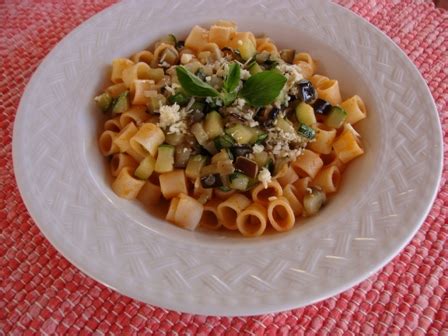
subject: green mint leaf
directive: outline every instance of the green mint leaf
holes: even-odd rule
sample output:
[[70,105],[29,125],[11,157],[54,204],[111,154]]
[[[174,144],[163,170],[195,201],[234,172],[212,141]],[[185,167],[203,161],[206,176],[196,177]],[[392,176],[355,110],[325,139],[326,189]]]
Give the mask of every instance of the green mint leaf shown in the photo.
[[260,107],[270,104],[278,97],[287,80],[285,76],[274,70],[260,72],[248,78],[240,92],[240,96],[244,98],[251,106]]
[[188,95],[200,97],[215,97],[219,95],[219,94],[213,87],[206,83],[202,81],[196,76],[190,72],[182,66],[176,66],[176,72],[179,82],[183,89]]
[[223,102],[224,106],[227,106],[233,103],[237,97],[238,93],[235,91],[231,92],[222,92],[220,96]]
[[224,82],[223,87],[227,92],[232,92],[237,89],[238,86],[240,81],[240,66],[236,63],[231,63],[229,66],[229,72]]

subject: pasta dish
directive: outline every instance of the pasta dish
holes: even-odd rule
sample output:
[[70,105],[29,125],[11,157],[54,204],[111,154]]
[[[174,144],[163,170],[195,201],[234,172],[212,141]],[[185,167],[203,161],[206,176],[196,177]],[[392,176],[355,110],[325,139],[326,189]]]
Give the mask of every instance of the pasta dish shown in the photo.
[[100,152],[109,159],[110,170],[113,177],[112,189],[118,196],[128,199],[137,199],[147,205],[156,205],[169,201],[166,220],[191,231],[197,228],[235,230],[248,237],[260,236],[269,228],[282,232],[291,230],[300,218],[315,215],[326,204],[328,196],[338,190],[344,168],[351,161],[364,153],[359,135],[353,126],[367,116],[364,102],[359,96],[341,97],[338,81],[317,73],[317,62],[310,54],[289,49],[279,49],[269,37],[256,37],[252,32],[239,32],[233,22],[220,20],[207,29],[195,25],[183,42],[171,34],[157,41],[152,48],[138,52],[129,58],[113,59],[109,85],[95,99],[97,106],[104,112],[107,119],[99,139]]

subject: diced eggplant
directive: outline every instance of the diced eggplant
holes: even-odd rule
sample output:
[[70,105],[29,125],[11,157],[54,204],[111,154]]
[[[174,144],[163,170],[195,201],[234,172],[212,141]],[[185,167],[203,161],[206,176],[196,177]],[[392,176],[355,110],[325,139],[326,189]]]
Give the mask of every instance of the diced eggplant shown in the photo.
[[272,106],[268,106],[258,111],[258,112],[255,118],[259,123],[267,127],[269,127],[273,125],[278,116],[280,112],[281,111],[277,108]]
[[314,139],[316,134],[314,129],[304,124],[300,124],[299,128],[298,129],[298,133],[302,136],[309,140],[310,140]]
[[257,176],[258,172],[258,166],[256,162],[242,156],[238,156],[240,157],[237,157],[234,165],[236,169],[242,172],[247,176],[251,178],[255,178]]
[[220,187],[223,185],[222,182],[220,175],[221,174],[209,174],[211,175],[202,176],[200,180],[203,188],[213,188]]
[[303,200],[303,203],[306,215],[308,216],[316,214],[319,211],[326,201],[326,196],[324,192],[323,191],[313,187],[311,187],[311,193],[306,193]]
[[191,156],[186,167],[185,172],[185,173],[188,178],[195,179],[200,176],[200,173],[202,169],[206,164],[207,160],[207,156],[198,155],[196,155],[192,157]]
[[327,116],[324,121],[324,124],[329,127],[335,128],[339,128],[342,126],[348,115],[346,111],[340,107],[336,106],[333,106],[329,114]]
[[232,152],[235,157],[244,157],[249,154],[252,153],[252,146],[248,145],[241,145],[237,146],[234,146],[231,148]]
[[297,84],[298,90],[298,98],[302,101],[308,104],[311,104],[315,102],[317,97],[316,91],[311,82],[307,80],[302,80]]
[[322,99],[317,99],[313,105],[313,107],[315,114],[322,117],[323,116],[329,114],[330,110],[331,112],[332,105],[328,102]]
[[182,146],[176,146],[175,155],[175,166],[178,168],[185,168],[190,157],[192,152],[193,151],[189,148],[181,145]]
[[265,51],[260,52],[262,53],[257,53],[255,57],[257,63],[262,64],[266,62],[270,57],[271,56],[269,52]]
[[294,59],[295,54],[295,50],[291,49],[284,49],[280,50],[280,57],[287,63],[292,64],[292,63]]

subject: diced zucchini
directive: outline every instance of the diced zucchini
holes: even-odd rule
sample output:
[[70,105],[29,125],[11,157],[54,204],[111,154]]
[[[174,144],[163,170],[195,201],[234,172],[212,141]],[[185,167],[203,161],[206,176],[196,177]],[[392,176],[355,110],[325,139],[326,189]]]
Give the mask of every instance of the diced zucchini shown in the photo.
[[237,125],[231,127],[225,130],[225,133],[229,135],[239,144],[243,144],[254,143],[257,139],[257,135],[255,130],[241,124],[237,124]]
[[221,116],[218,112],[214,111],[211,111],[206,115],[204,123],[204,129],[207,134],[209,139],[213,139],[223,134],[224,133],[223,126],[223,120]]
[[191,109],[196,111],[200,111],[202,112],[205,108],[205,103],[197,101],[195,101],[191,107]]
[[249,182],[249,177],[241,173],[237,172],[234,173],[229,176],[230,180],[230,188],[237,190],[244,191],[248,190]]
[[159,42],[160,42],[173,45],[173,46],[176,45],[177,41],[176,37],[172,34],[168,34],[159,40]]
[[260,132],[257,136],[255,143],[258,144],[260,144],[264,142],[268,137],[268,133],[266,132],[261,132],[260,130]]
[[310,126],[315,123],[317,122],[313,107],[305,102],[300,102],[297,106],[295,111],[297,120],[301,123]]
[[283,118],[277,118],[276,127],[280,128],[281,129],[285,132],[291,133],[295,133],[294,127],[291,122]]
[[254,75],[258,73],[263,71],[263,70],[259,64],[255,62],[249,69],[250,74],[253,75]]
[[201,122],[197,122],[191,126],[191,132],[195,137],[198,143],[202,146],[206,143],[207,143],[209,139],[208,135],[204,129],[203,125]]
[[214,142],[211,140],[208,141],[201,146],[210,154],[213,155],[217,153],[218,151],[215,146]]
[[252,57],[256,54],[256,48],[252,41],[248,40],[244,40],[241,46],[240,44],[237,49],[240,53],[242,59],[245,61],[249,60]]
[[190,99],[187,95],[182,92],[177,92],[176,94],[169,96],[168,101],[171,104],[177,103],[179,106],[183,106],[187,105]]
[[170,145],[175,146],[176,146],[182,143],[183,142],[185,137],[184,134],[180,133],[169,133],[165,135],[165,142]]
[[200,176],[200,173],[202,169],[205,165],[207,160],[207,156],[198,155],[194,155],[196,156],[191,157],[188,162],[185,171],[186,176],[194,180]]
[[266,166],[267,163],[269,159],[268,153],[265,151],[257,153],[253,153],[253,156],[254,160],[260,168]]
[[200,176],[204,176],[212,174],[217,174],[218,172],[218,168],[216,164],[210,164],[203,167],[200,172]]
[[172,171],[174,168],[174,161],[175,147],[170,145],[163,144],[158,147],[158,151],[157,158],[155,165],[155,171],[158,173],[164,173]]
[[231,148],[234,144],[235,146],[235,141],[231,136],[227,134],[222,134],[224,135],[219,136],[214,139],[214,143],[217,150],[221,150],[223,148]]
[[130,106],[128,97],[129,93],[128,91],[125,91],[117,97],[113,104],[112,112],[115,113],[122,113],[126,112],[129,108],[129,106]]
[[113,100],[111,96],[107,93],[105,92],[100,95],[94,98],[95,101],[97,105],[103,112],[107,112],[109,109],[111,105]]
[[346,111],[340,107],[336,106],[333,106],[330,112],[326,117],[324,120],[324,124],[329,127],[335,128],[339,128],[342,126],[348,115]]
[[134,173],[134,175],[138,178],[142,180],[147,180],[152,174],[154,170],[156,161],[153,157],[149,155],[142,160],[137,168]]
[[306,215],[308,216],[316,214],[319,211],[326,201],[326,196],[324,192],[323,191],[313,187],[311,189],[311,193],[306,193],[303,200],[303,203]]
[[314,129],[304,124],[300,124],[299,128],[298,129],[298,133],[302,136],[310,140],[315,138],[316,134]]
[[166,101],[166,97],[161,94],[157,94],[157,96],[150,97],[149,101],[147,104],[147,105],[149,112],[153,113],[159,111],[160,107],[160,106],[165,105]]

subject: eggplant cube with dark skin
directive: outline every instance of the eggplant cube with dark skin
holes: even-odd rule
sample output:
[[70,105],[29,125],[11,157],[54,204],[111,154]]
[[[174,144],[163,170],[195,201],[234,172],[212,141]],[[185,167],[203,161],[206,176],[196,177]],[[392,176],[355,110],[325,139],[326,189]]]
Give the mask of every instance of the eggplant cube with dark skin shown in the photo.
[[297,84],[298,86],[298,98],[302,101],[308,104],[310,104],[314,103],[317,97],[316,91],[310,81],[306,80],[302,80]]
[[242,172],[247,176],[251,178],[255,178],[257,176],[258,172],[258,166],[256,162],[247,158],[240,156],[236,158],[235,165],[235,169],[236,169]]
[[200,180],[203,188],[213,188],[220,187],[223,185],[222,180],[219,174],[209,174],[211,175],[202,176]]

